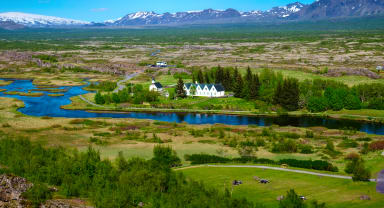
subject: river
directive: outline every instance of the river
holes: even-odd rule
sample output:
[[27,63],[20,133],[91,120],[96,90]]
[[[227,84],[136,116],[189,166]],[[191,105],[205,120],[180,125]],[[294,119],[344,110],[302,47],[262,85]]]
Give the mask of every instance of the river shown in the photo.
[[[31,116],[45,116],[54,117],[77,118],[96,118],[100,117],[113,118],[126,118],[147,119],[170,122],[175,122],[179,123],[184,122],[191,124],[214,124],[216,123],[232,125],[250,125],[267,126],[274,125],[285,126],[306,127],[321,126],[332,129],[354,129],[371,134],[384,135],[384,125],[376,123],[361,121],[303,116],[298,117],[292,116],[277,116],[273,117],[263,116],[233,115],[214,114],[194,113],[173,113],[151,112],[127,112],[123,113],[105,112],[89,112],[85,110],[66,110],[59,107],[72,103],[69,98],[88,93],[82,86],[75,86],[71,87],[60,87],[54,89],[66,89],[68,92],[60,92],[65,96],[56,97],[48,96],[48,94],[57,94],[46,91],[40,91],[45,94],[40,97],[34,97],[14,95],[7,95],[0,91],[0,97],[10,97],[19,99],[25,103],[25,107],[17,109],[19,112]],[[16,80],[12,84],[5,86],[1,86],[0,89],[5,89],[8,91],[15,91],[28,92],[31,90],[40,89],[33,85],[32,80]]]

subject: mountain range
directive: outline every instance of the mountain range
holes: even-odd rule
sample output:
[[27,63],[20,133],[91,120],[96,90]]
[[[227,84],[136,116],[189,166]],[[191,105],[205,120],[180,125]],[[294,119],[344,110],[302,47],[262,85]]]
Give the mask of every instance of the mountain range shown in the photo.
[[314,20],[335,18],[358,17],[384,15],[384,0],[317,0],[311,4],[303,4],[299,2],[292,3],[284,6],[275,7],[267,11],[253,10],[254,11],[241,12],[234,9],[220,10],[208,9],[200,11],[194,11],[171,13],[166,13],[160,14],[153,12],[138,12],[129,14],[116,20],[110,20],[100,23],[89,22],[55,17],[15,12],[0,13],[0,28],[15,29],[26,27],[80,27],[84,26],[99,27],[117,27],[147,25],[172,25],[195,24],[226,23],[254,22],[287,21]]

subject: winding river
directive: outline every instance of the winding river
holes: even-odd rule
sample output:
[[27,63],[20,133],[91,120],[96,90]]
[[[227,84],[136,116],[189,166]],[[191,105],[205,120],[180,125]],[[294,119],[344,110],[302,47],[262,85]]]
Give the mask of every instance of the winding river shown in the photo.
[[170,122],[175,122],[179,123],[184,122],[191,124],[213,124],[217,123],[233,125],[249,125],[268,126],[272,125],[304,127],[321,126],[332,129],[348,129],[352,128],[366,133],[384,135],[384,125],[376,123],[351,120],[342,120],[327,118],[304,116],[299,117],[291,116],[278,116],[274,117],[262,116],[233,115],[213,114],[191,113],[173,113],[151,112],[128,112],[124,113],[102,112],[89,112],[85,110],[66,110],[59,107],[72,103],[69,98],[88,93],[82,86],[64,87],[54,88],[57,89],[64,89],[68,91],[62,92],[63,96],[56,97],[48,96],[48,94],[58,94],[43,88],[37,88],[32,82],[32,80],[22,80],[12,79],[13,83],[9,85],[0,87],[0,89],[5,89],[9,91],[29,92],[38,89],[47,91],[38,91],[45,94],[40,97],[36,97],[13,95],[7,95],[0,91],[0,97],[10,97],[19,99],[25,103],[25,107],[18,109],[21,113],[32,116],[66,117],[67,118],[95,118],[99,117],[114,118],[126,118],[147,119]]

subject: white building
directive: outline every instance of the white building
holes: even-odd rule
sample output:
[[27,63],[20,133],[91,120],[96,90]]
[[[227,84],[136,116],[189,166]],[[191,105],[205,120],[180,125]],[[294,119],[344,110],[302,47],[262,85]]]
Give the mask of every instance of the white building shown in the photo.
[[157,62],[156,63],[156,67],[167,67],[167,65],[168,67],[167,62],[159,61]]
[[191,96],[210,97],[221,97],[225,96],[225,92],[224,87],[220,84],[200,84],[186,83],[188,84],[184,84],[184,89],[186,92],[187,96]]
[[163,91],[163,85],[162,87],[161,83],[157,82],[153,79],[152,78],[152,83],[149,87],[149,91],[154,91],[159,92]]

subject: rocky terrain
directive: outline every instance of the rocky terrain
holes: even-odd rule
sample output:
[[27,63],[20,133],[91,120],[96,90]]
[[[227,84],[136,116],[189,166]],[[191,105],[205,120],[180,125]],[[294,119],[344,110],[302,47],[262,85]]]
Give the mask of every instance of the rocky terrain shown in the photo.
[[[5,175],[0,175],[0,207],[9,208],[26,208],[30,207],[27,199],[23,198],[23,193],[29,190],[33,185],[33,184],[29,182],[24,178],[12,175],[7,175],[3,174]],[[67,200],[56,199],[52,200],[49,200],[40,206],[42,208],[89,208],[83,201],[79,200]]]

